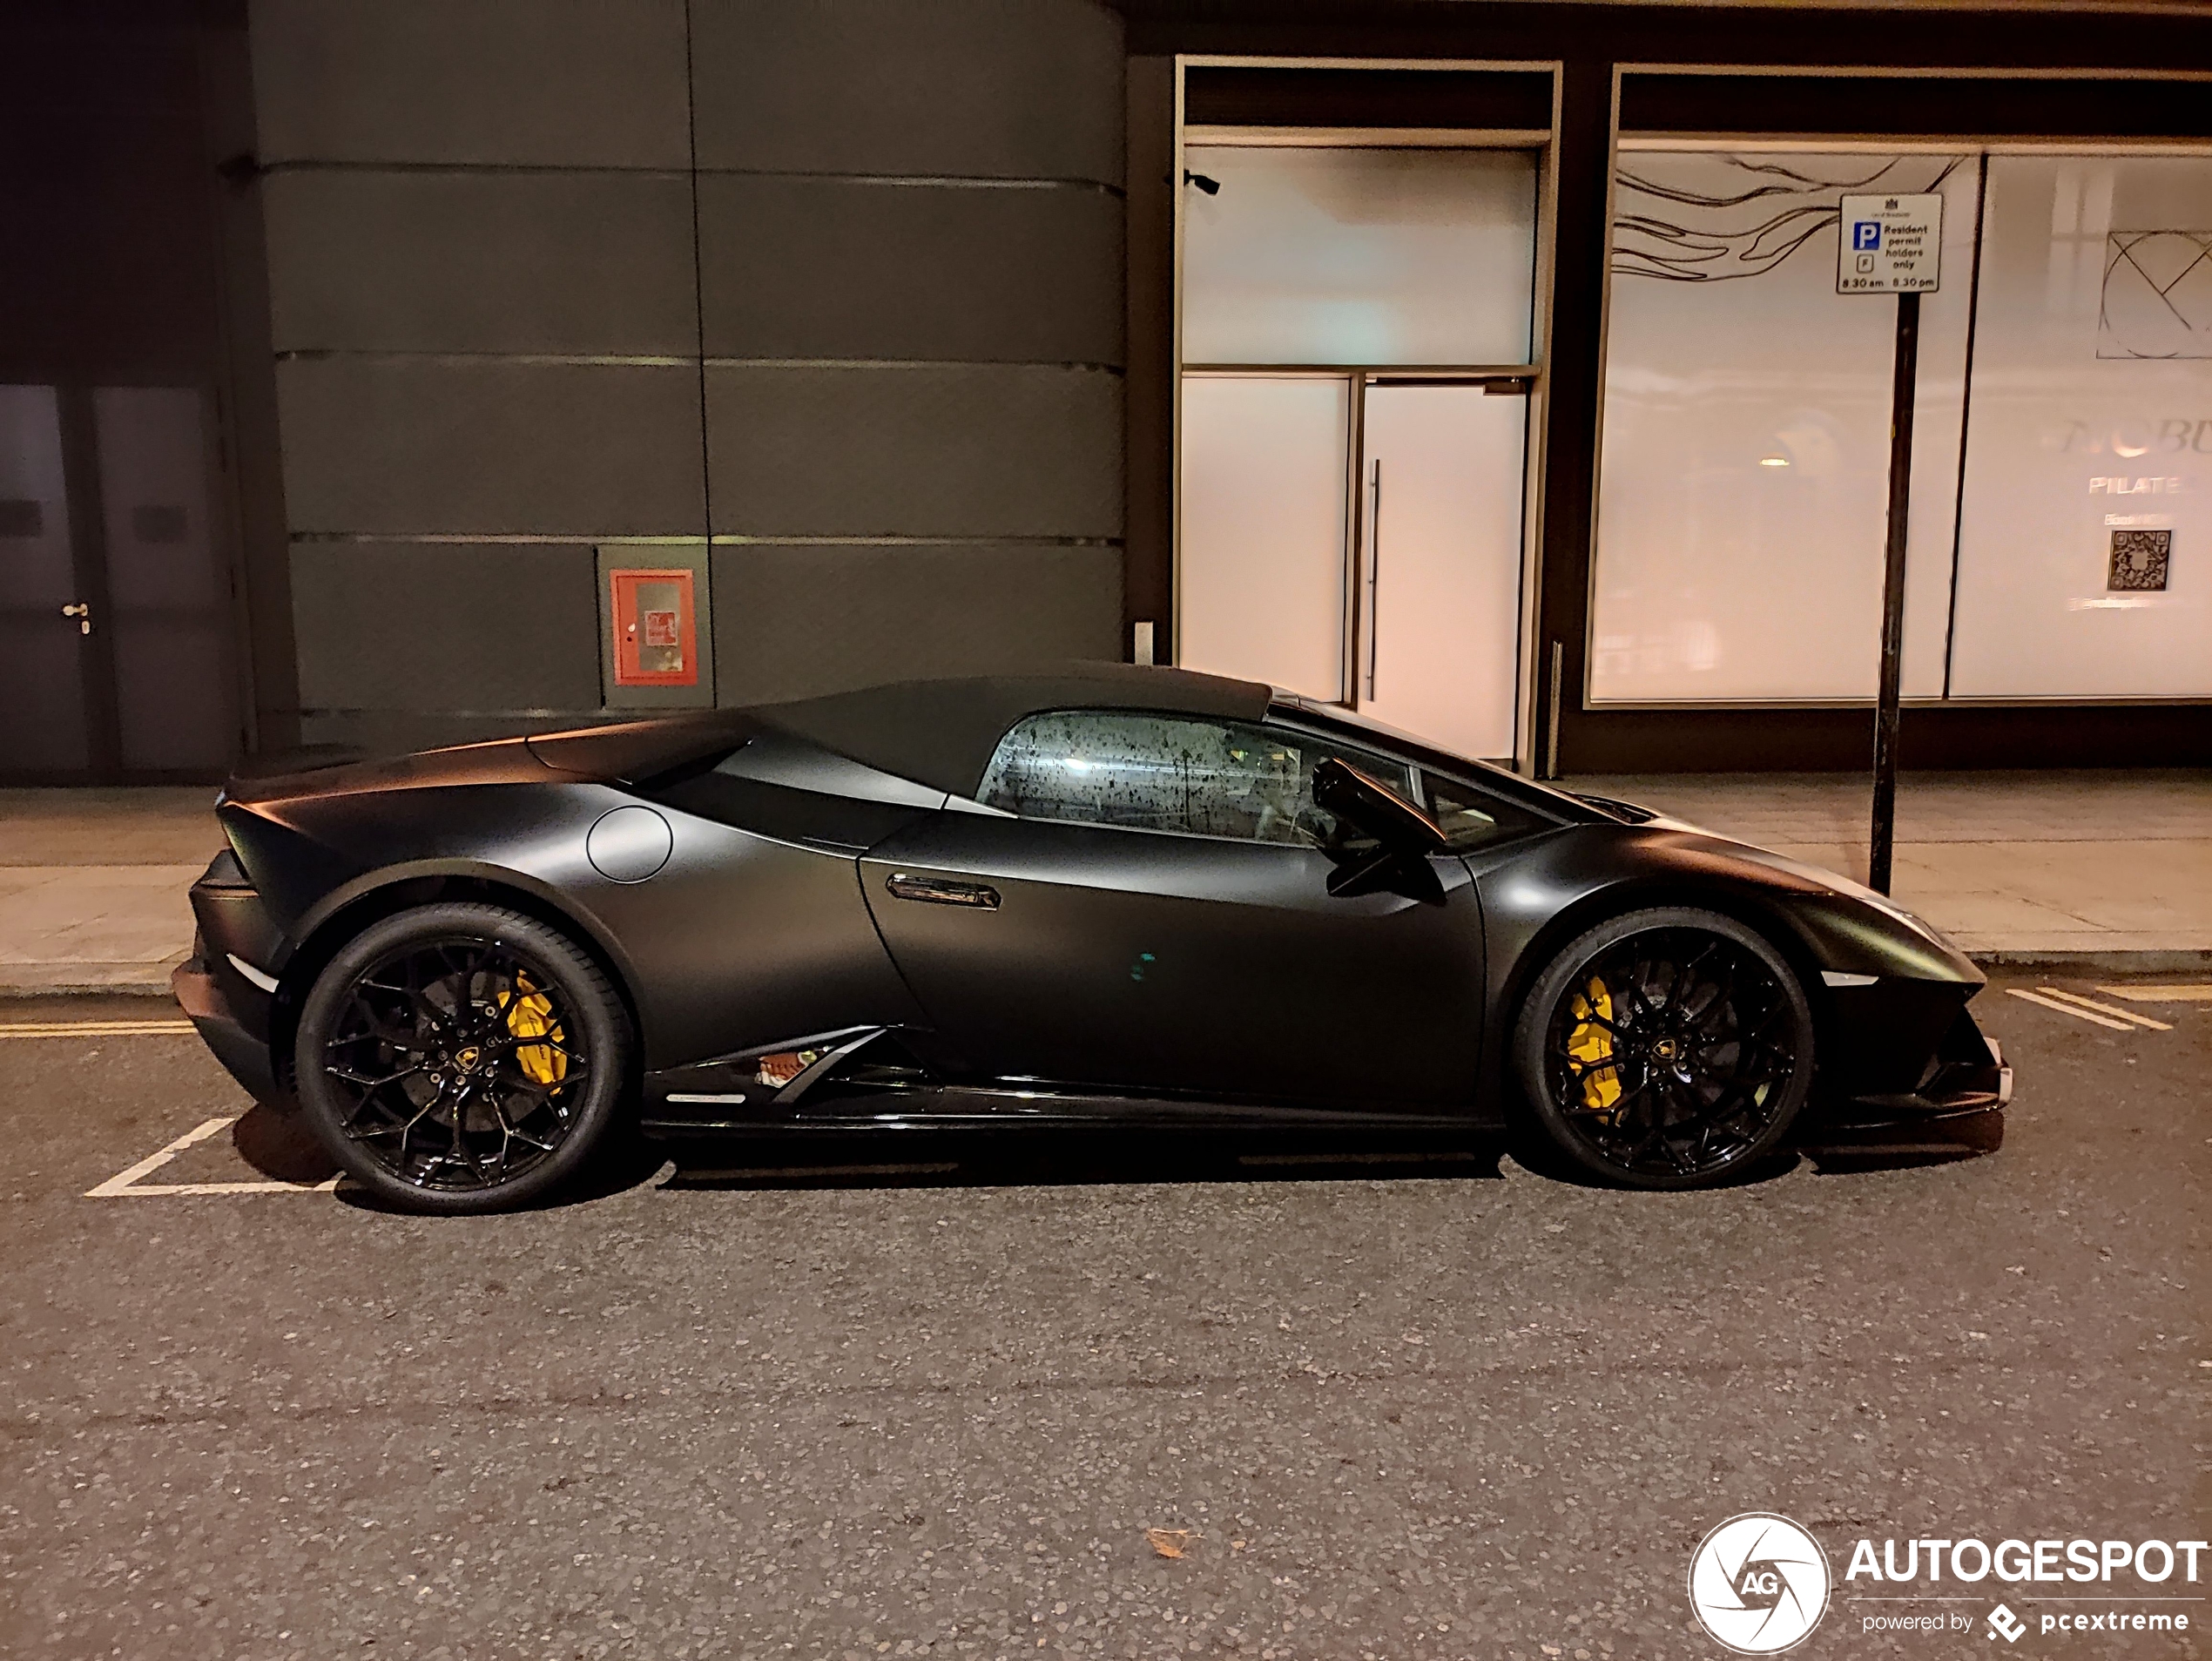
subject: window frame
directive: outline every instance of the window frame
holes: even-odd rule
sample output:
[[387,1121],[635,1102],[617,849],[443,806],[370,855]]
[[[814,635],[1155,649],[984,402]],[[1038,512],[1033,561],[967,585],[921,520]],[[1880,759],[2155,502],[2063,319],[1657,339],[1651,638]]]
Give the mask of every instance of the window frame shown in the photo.
[[[1028,711],[1001,733],[985,771],[986,780],[1007,740],[1028,723],[1045,717],[1085,715],[1184,722],[1226,729],[1239,728],[1278,733],[1354,759],[1366,752],[1403,769],[1418,783],[1421,768],[1409,757],[1394,756],[1372,746],[1347,741],[1319,726],[1299,726],[1274,719],[1272,711],[1256,720],[1176,709],[1157,709],[1130,706],[1072,706]],[[986,812],[1012,817],[1026,823],[1160,836],[1258,849],[1332,857],[1325,847],[1305,841],[1280,841],[1184,829],[1105,822],[1091,820],[1037,817],[1002,808],[984,799],[980,780],[975,803]]]
[[[1224,728],[1248,727],[1318,745],[1358,766],[1363,755],[1404,771],[1413,783],[1412,803],[1422,812],[1433,815],[1428,783],[1431,777],[1456,784],[1499,807],[1500,836],[1472,847],[1443,848],[1436,857],[1456,857],[1490,851],[1560,827],[1561,822],[1463,771],[1440,767],[1411,751],[1387,749],[1364,733],[1346,733],[1319,719],[1300,719],[1304,712],[1273,706],[1256,721],[1182,710],[1117,706],[1072,706],[1028,711],[1000,734],[983,776],[986,780],[1007,741],[1028,723],[1044,717],[1086,715],[1188,722]],[[984,799],[980,780],[974,805],[986,813],[1014,818],[1024,823],[1132,834],[1332,857],[1327,848],[1311,842],[1268,841],[1199,831],[1079,819],[1045,818],[1012,812]]]

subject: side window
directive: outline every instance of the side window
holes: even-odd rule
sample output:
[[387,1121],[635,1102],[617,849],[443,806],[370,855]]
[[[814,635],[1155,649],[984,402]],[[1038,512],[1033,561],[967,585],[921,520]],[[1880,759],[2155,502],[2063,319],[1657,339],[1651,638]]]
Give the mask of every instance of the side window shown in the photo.
[[1458,850],[1474,848],[1537,828],[1538,821],[1476,787],[1425,771],[1423,776],[1430,814],[1445,834],[1450,847]]
[[1025,817],[1336,850],[1359,847],[1362,839],[1312,804],[1313,768],[1325,757],[1338,754],[1393,789],[1411,795],[1413,781],[1405,765],[1332,745],[1291,730],[1127,711],[1071,711],[1030,716],[1001,740],[978,792],[984,803]]

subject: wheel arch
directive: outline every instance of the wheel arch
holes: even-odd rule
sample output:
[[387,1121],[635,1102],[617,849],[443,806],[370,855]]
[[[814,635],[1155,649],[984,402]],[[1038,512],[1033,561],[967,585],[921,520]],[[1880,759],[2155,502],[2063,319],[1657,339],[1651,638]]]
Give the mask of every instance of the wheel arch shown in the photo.
[[1718,913],[1757,934],[1780,953],[1797,979],[1813,1014],[1817,1064],[1830,1024],[1830,1003],[1811,942],[1777,898],[1745,884],[1724,884],[1682,874],[1662,872],[1621,878],[1588,890],[1545,919],[1517,955],[1507,974],[1494,1010],[1501,1041],[1497,1050],[1505,1100],[1520,1106],[1511,1057],[1511,1037],[1532,985],[1566,946],[1586,931],[1609,919],[1632,911],[1682,906]]
[[293,1088],[292,1052],[299,1014],[316,978],[347,942],[383,919],[427,904],[459,901],[489,904],[518,912],[556,930],[592,959],[615,989],[637,1039],[630,1064],[635,1071],[645,1050],[644,1027],[632,968],[608,930],[581,908],[567,903],[540,881],[503,868],[449,863],[430,866],[389,868],[332,892],[302,919],[294,949],[283,967],[271,1006],[269,1041],[280,1082],[288,1093]]

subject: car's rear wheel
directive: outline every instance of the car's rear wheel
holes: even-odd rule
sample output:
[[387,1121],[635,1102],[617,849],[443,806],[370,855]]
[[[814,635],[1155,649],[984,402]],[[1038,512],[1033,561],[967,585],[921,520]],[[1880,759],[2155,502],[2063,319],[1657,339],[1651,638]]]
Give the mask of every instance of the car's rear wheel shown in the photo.
[[508,1209],[540,1197],[574,1174],[606,1136],[623,1094],[630,1042],[628,1013],[599,967],[554,928],[516,911],[479,903],[442,903],[405,911],[375,923],[340,949],[315,981],[303,1005],[293,1055],[305,1119],[342,1169],[388,1204],[423,1212],[466,1213]]
[[1730,917],[1696,908],[1661,908],[1628,913],[1589,929],[1561,949],[1533,985],[1516,1023],[1515,1060],[1523,1090],[1550,1143],[1577,1165],[1616,1185],[1645,1189],[1692,1189],[1728,1181],[1771,1151],[1784,1136],[1809,1092],[1814,1069],[1814,1029],[1808,999],[1785,958],[1760,934]]

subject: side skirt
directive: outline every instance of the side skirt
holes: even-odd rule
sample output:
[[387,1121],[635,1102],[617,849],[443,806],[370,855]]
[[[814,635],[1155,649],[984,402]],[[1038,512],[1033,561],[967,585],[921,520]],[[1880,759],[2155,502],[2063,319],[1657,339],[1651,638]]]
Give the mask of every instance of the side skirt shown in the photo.
[[811,1135],[828,1131],[1092,1126],[1198,1130],[1356,1131],[1494,1132],[1502,1127],[1466,1113],[1427,1113],[1139,1096],[1013,1081],[947,1082],[914,1059],[890,1029],[853,1029],[646,1075],[639,1124],[644,1135],[659,1140],[735,1136]]

